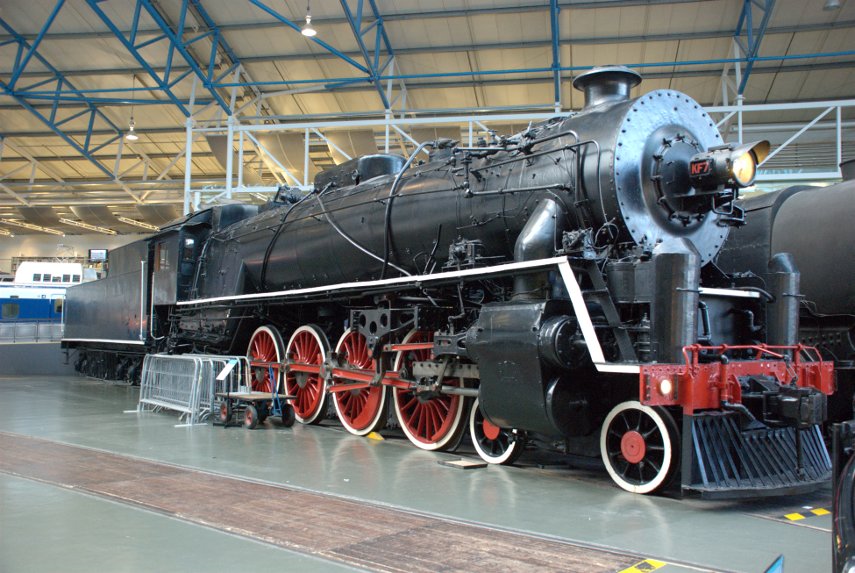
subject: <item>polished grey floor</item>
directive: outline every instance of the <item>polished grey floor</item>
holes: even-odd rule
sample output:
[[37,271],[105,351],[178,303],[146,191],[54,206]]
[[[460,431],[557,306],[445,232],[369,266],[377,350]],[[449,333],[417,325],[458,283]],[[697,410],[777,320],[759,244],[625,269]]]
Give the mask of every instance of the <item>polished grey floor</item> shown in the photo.
[[356,570],[309,556],[300,555],[272,546],[187,523],[165,516],[56,487],[0,474],[0,572],[76,572],[109,571],[113,573],[150,571],[161,573],[168,572],[262,570],[275,564],[279,571],[323,572]]
[[[71,377],[0,377],[0,431],[10,432],[308,490],[470,522],[568,540],[591,546],[615,549],[670,563],[659,570],[666,573],[693,570],[762,572],[778,555],[784,554],[787,573],[830,571],[831,516],[814,516],[806,507],[828,507],[827,495],[761,501],[717,502],[636,496],[617,490],[599,470],[552,467],[493,467],[465,471],[439,465],[436,461],[460,456],[419,451],[392,431],[381,441],[349,436],[335,426],[281,428],[270,421],[255,431],[210,426],[176,427],[177,417],[168,413],[123,413],[136,407],[138,389]],[[214,571],[237,567],[274,567],[290,571],[337,571],[344,567],[183,522],[165,516],[14,477],[0,475],[0,571],[81,570],[93,564],[107,565],[109,570]],[[795,522],[784,516],[800,511],[806,518]],[[303,515],[282,516],[298,525]]]

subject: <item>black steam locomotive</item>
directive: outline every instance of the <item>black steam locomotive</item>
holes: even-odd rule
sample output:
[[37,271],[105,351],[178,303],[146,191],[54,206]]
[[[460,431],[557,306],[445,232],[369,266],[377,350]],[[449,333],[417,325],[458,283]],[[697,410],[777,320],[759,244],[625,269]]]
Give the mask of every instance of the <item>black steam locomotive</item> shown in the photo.
[[[829,477],[830,461],[819,431],[834,382],[832,365],[798,341],[798,274],[790,255],[775,255],[764,266],[765,288],[711,265],[733,226],[743,223],[743,211],[734,205],[740,187],[750,185],[769,144],[725,145],[707,114],[688,96],[668,89],[628,98],[641,77],[626,68],[607,67],[581,75],[573,82],[586,96],[585,108],[574,116],[533,125],[521,133],[467,149],[445,139],[421,145],[409,159],[384,154],[358,158],[317,176],[312,194],[283,189],[263,208],[231,204],[196,212],[146,240],[112,252],[108,279],[70,289],[66,303],[66,347],[77,349],[80,371],[134,376],[142,351],[248,354],[257,390],[286,387],[300,423],[316,423],[333,410],[347,431],[364,436],[392,420],[420,449],[454,449],[467,425],[477,453],[491,463],[511,463],[528,443],[565,452],[599,452],[612,479],[628,492],[649,493],[663,490],[678,473],[683,491],[713,496],[760,495],[812,489]],[[423,147],[431,149],[428,162],[413,164]]]
[[763,275],[757,272],[774,252],[787,252],[791,254],[801,274],[801,289],[799,338],[802,343],[817,347],[825,359],[834,362],[837,379],[837,391],[829,402],[829,418],[832,422],[853,419],[853,396],[855,392],[855,256],[852,221],[855,216],[855,179],[850,178],[840,183],[826,187],[796,186],[772,193],[759,195],[739,201],[745,212],[747,224],[731,233],[717,261],[718,266],[726,272],[739,273],[754,280],[756,286],[763,288]]

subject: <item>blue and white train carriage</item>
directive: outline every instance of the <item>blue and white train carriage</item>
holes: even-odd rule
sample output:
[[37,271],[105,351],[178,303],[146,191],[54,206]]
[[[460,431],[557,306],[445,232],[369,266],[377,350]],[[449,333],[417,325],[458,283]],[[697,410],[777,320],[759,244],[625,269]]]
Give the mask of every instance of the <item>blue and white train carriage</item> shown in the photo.
[[0,322],[6,323],[17,322],[59,322],[61,318],[66,288],[79,283],[96,278],[94,269],[84,269],[82,264],[65,262],[35,262],[27,261],[20,264],[11,283],[0,284]]

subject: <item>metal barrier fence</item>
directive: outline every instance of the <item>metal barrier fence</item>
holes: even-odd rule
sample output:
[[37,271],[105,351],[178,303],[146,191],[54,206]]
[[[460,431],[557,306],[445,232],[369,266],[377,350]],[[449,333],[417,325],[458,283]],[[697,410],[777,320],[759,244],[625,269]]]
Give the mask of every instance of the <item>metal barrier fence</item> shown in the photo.
[[246,386],[249,376],[249,360],[244,356],[202,355],[198,354],[176,355],[156,354],[146,356],[143,364],[138,411],[166,409],[181,412],[181,417],[188,424],[196,424],[208,418],[214,406],[216,392],[235,392]]
[[4,322],[0,323],[0,343],[21,343],[44,342],[57,342],[61,340],[63,336],[64,325],[60,322],[54,321],[17,321],[13,322]]

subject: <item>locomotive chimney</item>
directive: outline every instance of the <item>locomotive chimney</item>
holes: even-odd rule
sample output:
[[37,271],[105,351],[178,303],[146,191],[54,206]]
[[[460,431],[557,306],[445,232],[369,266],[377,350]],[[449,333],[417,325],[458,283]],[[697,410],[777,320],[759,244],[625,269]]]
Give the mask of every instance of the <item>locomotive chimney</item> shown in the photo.
[[629,100],[631,89],[643,81],[639,74],[623,66],[605,66],[603,67],[596,67],[576,77],[573,81],[574,88],[584,92],[585,98],[584,109],[606,103],[612,103]]

